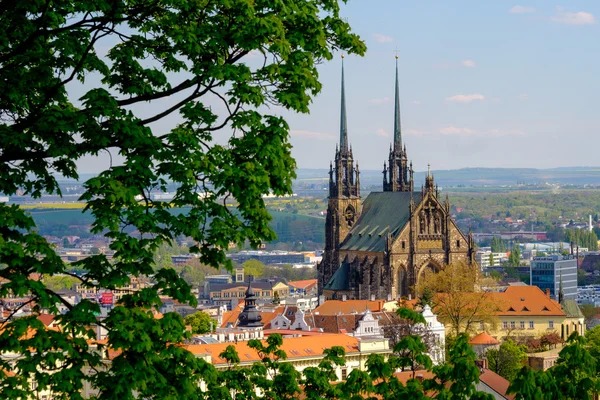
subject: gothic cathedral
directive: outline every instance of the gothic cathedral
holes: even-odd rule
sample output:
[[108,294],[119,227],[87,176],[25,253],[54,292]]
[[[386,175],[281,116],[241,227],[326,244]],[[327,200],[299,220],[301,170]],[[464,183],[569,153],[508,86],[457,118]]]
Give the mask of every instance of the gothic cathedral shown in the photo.
[[326,243],[322,261],[318,266],[319,294],[323,294],[327,299],[341,299],[343,295],[350,299],[395,299],[412,294],[415,286],[425,271],[439,271],[447,264],[460,261],[474,263],[474,243],[471,236],[465,236],[450,217],[450,206],[447,198],[442,202],[433,177],[429,172],[420,191],[414,192],[412,163],[408,163],[406,148],[402,143],[400,115],[398,68],[396,59],[394,141],[390,149],[388,164],[384,162],[383,177],[383,192],[371,192],[362,203],[360,193],[360,173],[348,141],[343,64],[342,68],[340,142],[335,154],[335,163],[330,165],[328,207],[326,221]]

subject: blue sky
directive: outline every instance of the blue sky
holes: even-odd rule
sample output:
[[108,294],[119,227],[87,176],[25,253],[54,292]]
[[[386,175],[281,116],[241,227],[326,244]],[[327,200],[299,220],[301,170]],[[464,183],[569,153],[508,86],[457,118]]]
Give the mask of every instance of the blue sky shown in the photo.
[[[350,0],[342,9],[342,14],[368,45],[365,57],[349,56],[345,58],[346,91],[349,139],[362,170],[380,170],[387,156],[393,130],[395,55],[399,57],[401,111],[403,139],[416,171],[425,171],[429,162],[433,170],[473,167],[522,167],[545,168],[572,166],[597,166],[600,146],[600,23],[600,1],[566,1],[559,3],[544,1],[515,2],[500,0],[443,0],[435,1],[399,0]],[[310,114],[283,113],[290,125],[293,154],[301,168],[328,168],[339,134],[341,53],[334,58],[318,67],[323,90],[313,101]],[[81,172],[95,172],[110,166],[108,155],[102,154],[98,157],[86,157],[78,162]],[[177,95],[132,109],[139,116],[150,115],[179,99]],[[181,120],[174,114],[153,124],[155,134],[166,133]],[[72,96],[77,98],[100,82],[92,75],[84,85],[72,84]],[[115,40],[99,45],[98,52],[103,58]],[[223,107],[207,98],[205,102],[217,110]],[[113,151],[113,163],[120,163],[120,157]],[[224,132],[217,140],[225,141],[230,133]],[[185,77],[173,76],[174,83]],[[270,111],[281,114],[280,107]]]
[[[387,156],[393,128],[394,58],[397,49],[399,57],[401,107],[403,138],[416,170],[424,170],[430,162],[433,169],[451,169],[467,167],[529,167],[540,168],[599,165],[597,158],[600,146],[600,77],[600,24],[600,1],[570,1],[562,3],[535,1],[517,3],[506,1],[432,1],[354,0],[343,6],[342,14],[368,45],[366,57],[345,57],[346,90],[349,138],[362,169],[380,169]],[[310,115],[286,115],[292,129],[293,152],[300,168],[326,168],[333,156],[339,130],[340,56],[320,67],[323,90],[313,103]]]

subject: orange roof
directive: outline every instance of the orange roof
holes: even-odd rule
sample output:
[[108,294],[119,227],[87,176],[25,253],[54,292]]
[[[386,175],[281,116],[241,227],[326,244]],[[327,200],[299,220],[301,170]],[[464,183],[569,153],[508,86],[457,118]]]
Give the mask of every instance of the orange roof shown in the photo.
[[[323,334],[319,336],[309,336],[289,338],[284,338],[281,350],[285,351],[288,359],[319,356],[323,354],[324,349],[328,349],[334,346],[343,346],[347,353],[354,353],[358,352],[359,339],[343,334]],[[240,342],[236,343],[229,343],[186,345],[184,347],[195,355],[210,354],[212,363],[217,365],[226,363],[226,361],[218,356],[229,346],[234,346],[238,354],[241,363],[254,362],[262,360],[256,351],[248,346],[248,342]]]
[[471,339],[468,343],[472,345],[495,345],[500,344],[500,342],[485,332],[482,332]]
[[47,327],[52,324],[52,323],[54,319],[54,315],[41,313],[36,317]]
[[316,279],[309,279],[309,280],[289,281],[287,285],[292,286],[301,289],[306,289],[317,284],[318,280]]
[[509,286],[505,291],[492,293],[490,294],[494,297],[499,308],[497,315],[502,316],[565,316],[559,303],[551,299],[537,286]]
[[[227,311],[223,313],[222,318],[221,328],[227,327],[227,324],[230,323],[236,326],[238,321],[238,317],[243,308],[239,307],[232,311]],[[285,306],[278,306],[273,312],[267,311],[260,311],[261,317],[262,317],[261,321],[265,327],[278,315],[280,315],[283,313]]]
[[378,312],[382,310],[384,304],[384,300],[377,300],[373,301],[365,300],[348,300],[344,301],[340,300],[327,300],[313,311],[313,314],[326,315],[349,314],[354,313],[363,313],[368,306],[371,312]]

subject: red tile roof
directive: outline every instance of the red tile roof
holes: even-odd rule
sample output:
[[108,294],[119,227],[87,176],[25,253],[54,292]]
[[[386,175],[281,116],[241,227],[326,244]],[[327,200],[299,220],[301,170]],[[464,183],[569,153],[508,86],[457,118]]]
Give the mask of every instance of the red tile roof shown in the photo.
[[494,298],[499,309],[496,315],[503,316],[566,316],[559,303],[549,298],[538,286],[509,286],[505,291],[499,292],[491,293]]
[[[347,353],[358,353],[359,339],[347,335],[339,334],[322,334],[317,336],[305,336],[301,337],[285,338],[281,347],[281,350],[285,351],[288,359],[319,356],[323,354],[324,349],[328,349],[334,346],[343,346]],[[261,361],[261,359],[256,351],[248,346],[248,342],[240,342],[236,343],[227,343],[209,344],[189,345],[183,346],[195,355],[210,354],[212,363],[218,366],[227,362],[219,356],[228,346],[234,346],[238,354],[241,363]]]
[[308,279],[310,280],[289,281],[287,285],[292,286],[300,289],[309,290],[316,285],[317,285],[318,280],[316,279]]
[[316,308],[313,312],[314,315],[334,315],[341,314],[364,313],[367,307],[369,308],[371,312],[381,312],[385,301],[381,300],[370,301],[368,300],[327,300]]
[[485,332],[483,332],[473,337],[470,341],[469,339],[469,344],[474,345],[495,345],[500,344],[500,342]]

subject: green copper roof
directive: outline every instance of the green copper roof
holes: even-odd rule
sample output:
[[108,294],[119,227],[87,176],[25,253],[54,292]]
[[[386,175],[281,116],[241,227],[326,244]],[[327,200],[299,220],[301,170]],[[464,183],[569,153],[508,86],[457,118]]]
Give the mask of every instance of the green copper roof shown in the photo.
[[[347,250],[377,252],[381,252],[385,250],[387,235],[390,231],[395,238],[410,219],[410,192],[371,192],[364,201],[361,215],[348,236],[341,245],[340,250]],[[421,193],[414,193],[413,198],[417,205],[421,198]]]
[[568,318],[584,318],[584,315],[582,313],[575,300],[564,299],[561,304],[562,309],[565,313]]
[[333,275],[329,281],[324,287],[324,290],[349,290],[349,272],[350,266],[346,263],[342,263],[341,265]]

